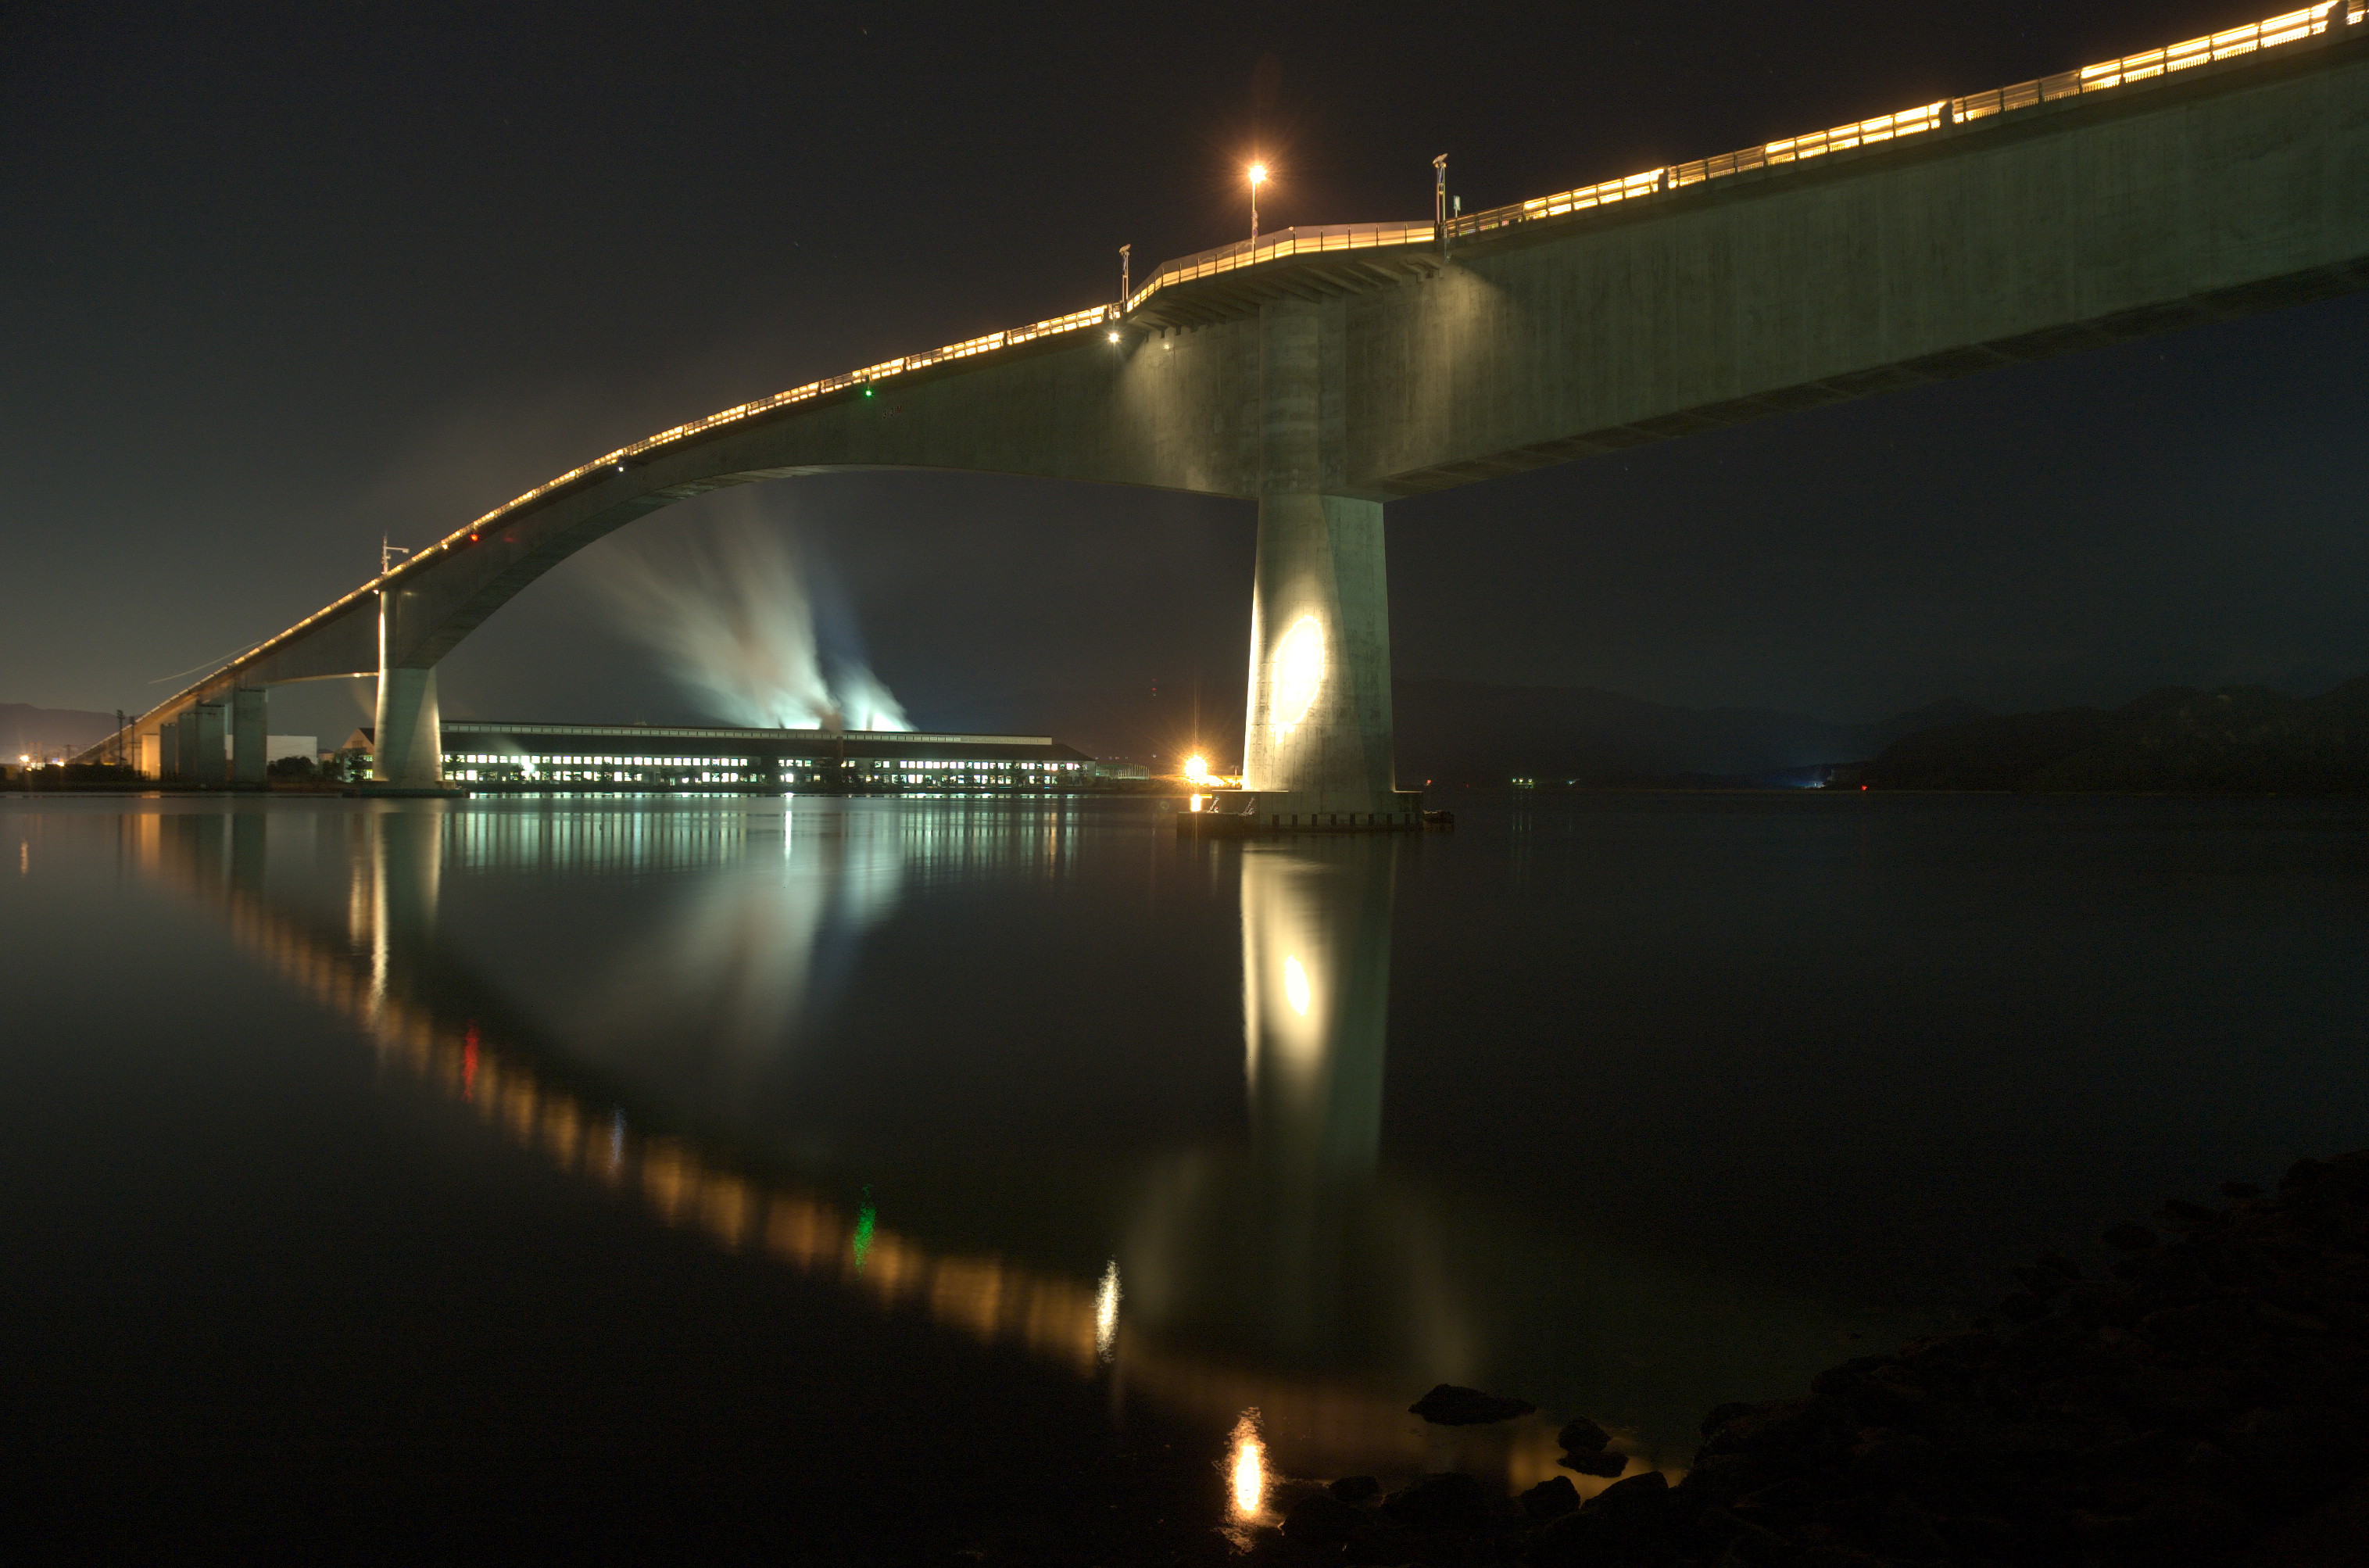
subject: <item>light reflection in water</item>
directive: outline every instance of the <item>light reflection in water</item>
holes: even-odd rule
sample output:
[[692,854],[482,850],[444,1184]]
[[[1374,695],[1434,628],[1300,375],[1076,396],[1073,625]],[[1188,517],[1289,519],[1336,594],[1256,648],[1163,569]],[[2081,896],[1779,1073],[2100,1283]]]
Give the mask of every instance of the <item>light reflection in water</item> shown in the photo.
[[859,1274],[864,1269],[876,1225],[876,1208],[871,1198],[871,1189],[867,1185],[864,1189],[864,1200],[860,1207],[851,1244],[851,1253],[853,1269]]
[[[1686,1424],[1768,1360],[1812,1370],[1832,1359],[1834,1320],[1779,1312],[1606,1253],[1540,1260],[1509,1226],[1383,1170],[1379,1162],[1393,888],[1403,841],[1348,839],[1190,849],[1240,876],[1247,1147],[1147,1156],[1115,1253],[1096,1279],[972,1248],[951,1251],[883,1226],[873,1204],[852,1213],[790,1180],[750,1175],[735,1149],[637,1132],[620,1110],[592,1109],[552,1070],[581,1068],[578,1041],[540,1029],[468,979],[457,938],[438,937],[438,892],[477,855],[520,866],[575,853],[612,869],[715,857],[699,876],[733,890],[692,896],[754,967],[769,941],[801,942],[811,928],[776,919],[749,885],[784,886],[760,815],[734,829],[692,812],[684,828],[448,830],[438,808],[341,814],[128,818],[134,861],[224,906],[239,941],[366,1032],[382,1054],[560,1168],[636,1197],[665,1223],[696,1229],[721,1249],[764,1256],[987,1342],[1013,1344],[1088,1377],[1108,1371],[1128,1398],[1239,1431],[1250,1408],[1256,1469],[1264,1496],[1279,1470],[1297,1474],[1401,1473],[1448,1462],[1526,1485],[1555,1473],[1550,1425],[1482,1434],[1451,1453],[1404,1418],[1405,1402],[1434,1381],[1471,1382],[1551,1399],[1518,1368],[1547,1363],[1505,1343],[1549,1289],[1587,1341],[1588,1413],[1616,1413],[1595,1391],[1615,1381],[1632,1407],[1675,1380]],[[966,820],[959,807],[944,814],[817,827],[794,861],[820,879],[817,908],[886,909],[907,876],[1059,874],[1072,848],[1059,815]],[[256,854],[264,828],[309,839],[315,863],[352,857],[351,898],[314,918],[296,891],[273,899]],[[1734,1361],[1709,1389],[1696,1366],[1668,1377],[1665,1344],[1713,1343]],[[1015,1215],[1001,1243],[1024,1252],[1040,1239]]]
[[1107,1265],[1097,1291],[1095,1308],[1095,1334],[1097,1357],[1107,1364],[1116,1355],[1120,1302],[1122,1294],[1118,1262],[1114,1257]]
[[1233,1520],[1238,1526],[1263,1523],[1267,1486],[1267,1452],[1259,1432],[1259,1411],[1253,1407],[1242,1411],[1230,1435],[1229,1458],[1230,1505]]

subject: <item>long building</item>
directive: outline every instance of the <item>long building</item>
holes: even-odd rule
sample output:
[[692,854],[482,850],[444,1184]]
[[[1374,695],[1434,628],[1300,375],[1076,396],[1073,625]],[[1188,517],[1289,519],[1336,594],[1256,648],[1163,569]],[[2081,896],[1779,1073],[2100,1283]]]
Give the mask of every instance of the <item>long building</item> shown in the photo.
[[[448,720],[440,725],[443,778],[454,785],[478,790],[602,789],[946,791],[1070,791],[1145,777],[1144,769],[1102,763],[1048,737],[717,727],[680,727]],[[369,750],[375,737],[362,729],[351,744]]]

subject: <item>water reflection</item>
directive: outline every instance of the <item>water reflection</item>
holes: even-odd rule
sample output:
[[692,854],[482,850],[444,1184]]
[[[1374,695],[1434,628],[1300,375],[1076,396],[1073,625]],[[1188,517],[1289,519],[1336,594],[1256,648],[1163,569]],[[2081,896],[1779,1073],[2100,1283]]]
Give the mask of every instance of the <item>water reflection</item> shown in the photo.
[[1232,1523],[1238,1527],[1265,1523],[1267,1488],[1266,1452],[1258,1429],[1259,1413],[1254,1407],[1242,1412],[1230,1436],[1229,1465],[1229,1502]]
[[[990,1217],[956,1241],[892,1221],[870,1192],[846,1205],[798,1173],[764,1137],[698,1133],[656,1093],[630,1118],[616,1106],[694,1057],[744,1067],[784,1048],[857,943],[943,886],[1061,876],[1080,852],[1074,822],[1059,810],[972,812],[950,804],[798,818],[748,811],[394,807],[312,812],[155,812],[124,818],[136,862],[223,909],[241,944],[368,1036],[384,1064],[462,1103],[505,1138],[730,1252],[763,1257],[984,1342],[1014,1345],[1080,1376],[1109,1378],[1116,1407],[1141,1401],[1222,1435],[1236,1519],[1259,1517],[1275,1476],[1400,1472],[1452,1463],[1526,1485],[1557,1472],[1546,1421],[1477,1431],[1426,1430],[1404,1413],[1413,1396],[1437,1380],[1497,1387],[1617,1425],[1636,1465],[1669,1464],[1690,1448],[1692,1421],[1718,1398],[1785,1386],[1836,1357],[1838,1321],[1805,1304],[1757,1297],[1581,1242],[1390,1168],[1382,1157],[1393,902],[1411,844],[1394,838],[1174,847],[1210,877],[1238,876],[1245,1140],[1204,1139],[1136,1158],[1109,1232],[1074,1236],[1018,1210]],[[460,878],[546,877],[564,891],[600,876],[643,878],[666,914],[569,1009],[524,1008],[474,967],[498,957],[446,910]]]

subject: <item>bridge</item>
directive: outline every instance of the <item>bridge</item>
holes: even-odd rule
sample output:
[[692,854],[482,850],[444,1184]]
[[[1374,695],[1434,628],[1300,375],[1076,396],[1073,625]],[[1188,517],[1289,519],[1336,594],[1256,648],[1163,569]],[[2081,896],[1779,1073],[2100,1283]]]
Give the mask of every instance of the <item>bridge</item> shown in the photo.
[[1468,215],[1439,207],[1431,222],[1292,228],[1166,263],[1125,299],[818,381],[671,428],[585,464],[481,516],[192,684],[134,722],[143,765],[215,783],[261,780],[267,688],[281,681],[376,676],[376,778],[396,787],[439,782],[437,662],[510,598],[574,552],[658,508],[726,486],[834,470],[933,467],[1177,489],[1255,500],[1258,526],[1244,763],[1246,810],[1278,824],[1404,826],[1417,803],[1394,788],[1382,518],[1389,500],[1777,414],[2349,292],[2369,284],[2369,24],[2361,0],[2322,3],[2201,39]]

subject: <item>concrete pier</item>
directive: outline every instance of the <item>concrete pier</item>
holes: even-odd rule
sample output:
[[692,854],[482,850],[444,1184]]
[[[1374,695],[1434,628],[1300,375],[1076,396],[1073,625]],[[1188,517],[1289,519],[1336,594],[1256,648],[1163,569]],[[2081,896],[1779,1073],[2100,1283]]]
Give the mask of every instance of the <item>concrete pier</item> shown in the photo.
[[177,775],[184,783],[222,786],[229,781],[225,744],[225,706],[218,703],[199,703],[185,710],[177,722]]
[[269,746],[267,690],[259,687],[240,687],[234,692],[231,712],[231,746],[230,782],[235,784],[260,785],[266,782]]
[[1326,491],[1343,481],[1346,423],[1346,314],[1339,301],[1316,306],[1296,302],[1265,304],[1260,311],[1260,472],[1242,810],[1263,822],[1323,821],[1338,828],[1419,827],[1420,803],[1395,791],[1383,508],[1377,502]]
[[441,785],[439,703],[435,670],[396,667],[380,672],[375,719],[375,747],[372,781],[409,788],[436,788]]

